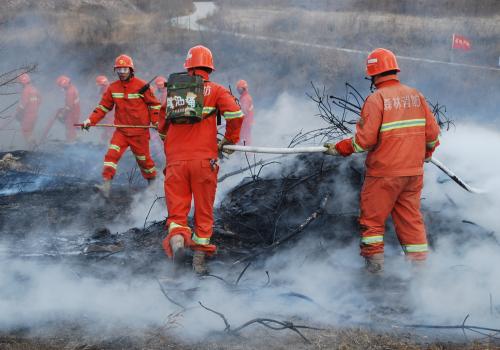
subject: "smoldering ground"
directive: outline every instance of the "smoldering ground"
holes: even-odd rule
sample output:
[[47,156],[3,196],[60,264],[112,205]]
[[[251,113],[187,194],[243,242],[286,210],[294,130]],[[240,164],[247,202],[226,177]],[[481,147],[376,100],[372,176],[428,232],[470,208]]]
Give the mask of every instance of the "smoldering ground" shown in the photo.
[[[498,132],[457,122],[456,129],[443,134],[442,145],[435,155],[474,186],[486,189],[489,193],[479,196],[468,194],[427,163],[423,205],[432,239],[432,253],[425,269],[416,273],[401,254],[391,229],[388,233],[386,274],[379,282],[362,273],[363,262],[358,253],[356,229],[319,219],[300,234],[301,238],[255,260],[236,283],[247,262],[233,265],[238,256],[225,253],[209,263],[213,277],[196,278],[189,272],[173,281],[164,279],[172,275],[171,266],[161,249],[162,223],[152,224],[160,230],[153,234],[141,231],[146,210],[160,193],[138,192],[116,222],[107,225],[111,230],[110,241],[123,241],[136,252],[110,255],[81,255],[90,242],[100,242],[82,223],[73,226],[39,229],[37,235],[27,235],[21,239],[14,237],[2,243],[1,302],[2,315],[0,321],[3,330],[30,329],[34,332],[41,327],[45,330],[63,320],[82,326],[84,336],[106,339],[128,332],[142,333],[153,327],[181,339],[196,342],[223,331],[225,327],[222,319],[199,304],[224,314],[233,329],[252,319],[265,317],[320,328],[362,326],[383,331],[404,324],[460,324],[469,313],[469,323],[497,328],[499,323],[498,264],[498,221],[494,214],[499,207],[498,184],[492,159],[495,147],[488,148],[498,137]],[[350,166],[362,166],[362,158],[346,160],[325,157],[325,166],[337,167],[339,182],[325,176],[316,186],[319,191],[331,190],[325,216],[337,213],[356,215],[359,188],[346,180]],[[275,125],[286,125],[293,111],[311,115],[315,106],[308,102],[296,103],[301,97],[282,95],[272,107]],[[263,181],[280,178],[284,172],[300,175],[309,171],[307,158],[288,157],[259,174]],[[255,128],[257,136],[267,130],[267,139],[276,141],[275,145],[280,145],[301,127],[300,123],[282,129],[264,124]],[[304,208],[290,219],[288,230],[292,230],[318,207],[321,198],[298,192]],[[221,173],[246,166],[246,160],[240,156],[223,161]],[[479,156],[464,143],[471,131],[477,136],[476,143],[484,152]],[[161,200],[148,219],[148,223],[164,219],[166,213]],[[230,194],[236,184],[220,183],[219,204]],[[78,212],[99,206],[97,197],[90,197]],[[247,172],[227,180],[249,183]],[[452,339],[456,334],[443,331],[436,336],[440,339]],[[141,229],[123,233],[124,222]],[[149,236],[152,244],[146,248],[139,243]],[[241,332],[250,334],[259,326],[255,324]],[[44,258],[28,252],[52,252]],[[13,251],[26,254],[23,258],[12,255]],[[313,126],[304,119],[303,129]],[[100,210],[110,210],[110,206],[101,204]],[[42,244],[48,238],[53,245]],[[479,229],[460,220],[474,223]],[[83,151],[80,158],[89,157]],[[120,181],[115,190],[120,191]]]

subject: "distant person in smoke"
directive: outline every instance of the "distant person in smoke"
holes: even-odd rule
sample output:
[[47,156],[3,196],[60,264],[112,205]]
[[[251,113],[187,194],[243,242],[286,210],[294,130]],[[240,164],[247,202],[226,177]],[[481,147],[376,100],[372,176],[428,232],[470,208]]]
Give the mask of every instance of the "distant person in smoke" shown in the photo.
[[106,114],[115,108],[114,124],[132,126],[144,126],[135,128],[129,127],[120,127],[114,131],[108,150],[104,158],[104,165],[102,174],[104,181],[98,188],[105,198],[109,198],[112,180],[115,175],[119,161],[129,146],[135,157],[143,177],[150,183],[155,179],[157,174],[154,162],[150,155],[149,142],[150,138],[149,125],[157,125],[161,105],[152,92],[150,88],[144,88],[147,83],[143,80],[135,77],[135,70],[133,61],[130,56],[122,54],[115,59],[114,70],[118,76],[118,80],[110,84],[103,94],[100,103],[83,123],[82,128],[87,130],[104,118]]
[[[168,82],[169,95],[160,115],[159,133],[165,138],[165,152],[167,165],[165,171],[165,195],[168,212],[167,225],[168,234],[163,241],[165,253],[177,263],[182,261],[186,247],[194,250],[192,265],[196,274],[205,274],[207,270],[205,256],[215,254],[216,248],[210,241],[213,231],[213,209],[217,185],[218,165],[218,153],[222,151],[230,153],[222,148],[225,145],[238,143],[243,114],[234,97],[226,88],[209,80],[209,76],[214,69],[212,52],[206,47],[200,45],[191,48],[188,52],[184,65],[188,73],[179,73],[170,75]],[[224,117],[226,121],[225,135],[221,141],[217,141],[217,113]],[[188,216],[193,198],[195,207],[194,218],[194,231],[188,226]]]
[[[79,93],[76,87],[72,83],[70,78],[62,74],[56,81],[57,85],[65,91],[65,105],[57,111],[55,118],[64,123],[66,131],[66,142],[74,142],[77,137],[77,132],[74,124],[79,122],[81,115]],[[53,124],[52,120],[45,131],[48,131]],[[47,136],[45,132],[43,136]]]
[[[103,75],[98,75],[95,80],[98,92],[100,99],[110,85],[109,81],[107,77]],[[104,127],[101,133],[100,140],[100,144],[107,144],[111,138],[113,134],[113,128]],[[111,110],[105,117],[101,122],[107,124],[112,124],[114,119],[114,110]]]
[[156,94],[161,104],[165,104],[167,96],[166,82],[166,78],[162,76],[158,76],[154,81],[156,89],[157,89]]
[[34,130],[41,102],[41,98],[38,90],[32,84],[30,77],[26,72],[18,77],[18,82],[22,84],[23,88],[15,116],[21,124],[21,129],[26,142],[30,148],[34,146],[33,131]]
[[384,270],[384,238],[385,222],[391,214],[398,238],[408,260],[419,263],[425,260],[429,251],[424,223],[420,208],[420,197],[423,185],[423,162],[430,160],[435,149],[439,144],[439,127],[422,94],[417,90],[400,83],[397,74],[400,70],[394,53],[386,49],[379,48],[370,53],[366,62],[366,72],[377,90],[367,98],[362,108],[361,117],[357,123],[355,135],[336,143],[324,144],[328,149],[325,154],[348,156],[353,153],[368,152],[366,160],[366,173],[360,200],[361,255],[365,258],[367,271],[378,274]]
[[244,80],[239,80],[236,85],[237,90],[240,96],[239,101],[242,111],[245,117],[244,118],[241,131],[241,136],[240,143],[247,145],[252,145],[252,128],[255,123],[254,118],[254,109],[253,100],[248,90],[248,83]]

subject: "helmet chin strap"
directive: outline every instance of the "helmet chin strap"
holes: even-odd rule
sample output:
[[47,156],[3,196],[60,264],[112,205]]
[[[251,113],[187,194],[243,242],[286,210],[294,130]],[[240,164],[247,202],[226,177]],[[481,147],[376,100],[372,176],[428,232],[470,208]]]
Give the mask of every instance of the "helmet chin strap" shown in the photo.
[[366,80],[370,80],[371,84],[370,85],[370,91],[372,94],[375,90],[374,88],[375,84],[375,80],[374,76],[370,77],[365,77]]

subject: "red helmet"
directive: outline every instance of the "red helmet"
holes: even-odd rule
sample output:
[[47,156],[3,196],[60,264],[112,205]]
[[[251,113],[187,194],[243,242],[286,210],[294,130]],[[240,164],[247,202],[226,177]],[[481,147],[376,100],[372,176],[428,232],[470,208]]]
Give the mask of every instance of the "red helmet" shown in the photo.
[[248,83],[244,80],[240,80],[236,83],[236,87],[238,91],[242,91],[244,90],[248,91]]
[[98,75],[100,76],[97,76],[95,81],[97,86],[105,86],[109,85],[109,82],[106,76],[102,75]]
[[130,70],[134,70],[134,64],[132,58],[129,56],[124,54],[120,54],[115,60],[114,68],[121,68],[126,67],[132,69]]
[[184,64],[184,68],[189,69],[189,68],[204,67],[209,68],[215,70],[213,62],[213,58],[212,54],[210,50],[204,46],[200,45],[193,47],[189,50]]
[[64,75],[62,75],[58,77],[56,81],[57,85],[62,88],[66,88],[70,85],[71,81],[70,78]]
[[374,76],[388,71],[395,70],[398,72],[400,71],[396,58],[396,57],[392,51],[382,48],[377,48],[370,53],[367,58],[366,65],[366,74],[369,76]]
[[158,76],[155,80],[155,85],[158,89],[162,89],[165,88],[166,78],[162,76]]
[[24,73],[18,77],[18,81],[22,84],[25,85],[30,83],[31,81],[30,76],[26,73]]

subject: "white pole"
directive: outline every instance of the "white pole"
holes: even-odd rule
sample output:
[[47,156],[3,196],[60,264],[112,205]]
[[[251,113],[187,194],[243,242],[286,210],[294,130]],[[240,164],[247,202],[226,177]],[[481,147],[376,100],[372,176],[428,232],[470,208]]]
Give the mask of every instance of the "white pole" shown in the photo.
[[288,154],[311,153],[319,153],[326,152],[327,148],[320,146],[307,147],[285,148],[261,147],[248,146],[234,145],[225,145],[224,149],[242,152],[259,153],[282,154]]

